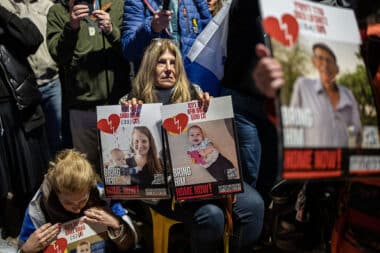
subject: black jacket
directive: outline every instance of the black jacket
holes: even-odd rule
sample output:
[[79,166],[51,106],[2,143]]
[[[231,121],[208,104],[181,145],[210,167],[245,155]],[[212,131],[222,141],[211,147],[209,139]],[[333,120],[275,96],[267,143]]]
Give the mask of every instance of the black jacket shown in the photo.
[[[0,57],[1,62],[0,75],[0,102],[8,102],[16,104],[16,100],[11,96],[12,92],[9,86],[9,82],[11,81],[19,83],[28,82],[35,82],[34,77],[27,61],[28,55],[35,53],[39,46],[43,41],[43,37],[36,26],[28,19],[22,19],[8,11],[4,7],[0,6],[0,44],[2,48],[2,53],[7,55],[4,57]],[[44,123],[44,118],[43,113],[39,105],[36,104],[20,111],[20,119],[26,131],[28,132],[40,126]],[[13,80],[10,79],[9,71],[13,73]],[[28,99],[26,92],[25,99]]]
[[257,0],[233,0],[231,4],[230,11],[227,44],[227,51],[228,53],[225,65],[224,77],[222,81],[223,86],[237,91],[243,94],[247,94],[260,97],[261,95],[255,88],[255,84],[252,78],[252,71],[257,61],[255,50],[255,45],[263,41],[263,37],[262,30],[257,20],[259,16],[259,8]]

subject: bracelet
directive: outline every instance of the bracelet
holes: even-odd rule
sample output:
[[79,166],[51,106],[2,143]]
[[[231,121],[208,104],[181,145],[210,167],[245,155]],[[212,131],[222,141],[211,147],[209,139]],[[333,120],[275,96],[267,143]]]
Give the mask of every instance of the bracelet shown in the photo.
[[124,224],[122,223],[120,223],[119,227],[115,229],[116,228],[109,227],[108,229],[110,233],[111,237],[110,235],[111,239],[113,239],[118,238],[122,233],[124,230]]

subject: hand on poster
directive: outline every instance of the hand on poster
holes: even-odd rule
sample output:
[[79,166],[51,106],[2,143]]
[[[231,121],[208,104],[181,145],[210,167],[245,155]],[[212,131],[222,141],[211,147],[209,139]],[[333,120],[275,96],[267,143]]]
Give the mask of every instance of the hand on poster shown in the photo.
[[22,252],[26,253],[39,252],[43,250],[48,246],[49,246],[51,242],[55,240],[58,235],[60,231],[60,224],[56,224],[52,225],[51,223],[46,223],[33,232],[29,238],[21,248]]
[[119,219],[117,217],[106,210],[102,208],[98,207],[93,207],[84,211],[85,216],[83,217],[83,221],[86,222],[101,224],[107,227],[114,229],[119,229],[121,224],[120,223]]
[[260,91],[264,95],[271,98],[275,97],[276,91],[280,88],[285,84],[283,70],[281,65],[276,59],[272,58],[269,49],[262,44],[258,44],[256,47],[256,53],[259,59],[259,60],[253,72],[253,78],[255,82],[257,87]]
[[204,114],[205,113],[206,113],[208,109],[212,96],[210,96],[208,92],[201,93],[199,92],[198,91],[197,95],[199,102],[199,107],[203,107]]
[[138,105],[136,104],[141,105],[143,104],[143,101],[142,100],[138,100],[134,97],[128,100],[121,100],[120,103],[124,106],[129,107],[127,106]]

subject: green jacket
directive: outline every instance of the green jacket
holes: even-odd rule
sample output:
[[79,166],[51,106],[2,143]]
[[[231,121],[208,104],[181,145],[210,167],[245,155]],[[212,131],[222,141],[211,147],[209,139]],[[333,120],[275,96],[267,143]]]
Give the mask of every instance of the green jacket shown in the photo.
[[67,108],[73,109],[94,110],[96,105],[112,104],[116,104],[119,97],[129,91],[130,87],[129,75],[129,65],[124,62],[121,51],[120,42],[120,28],[122,23],[123,7],[123,0],[101,0],[103,5],[112,1],[112,6],[108,11],[110,14],[113,26],[113,30],[111,34],[107,35],[97,32],[91,36],[89,30],[90,25],[84,20],[81,21],[81,28],[77,31],[72,31],[69,22],[69,10],[66,4],[58,3],[52,6],[49,11],[47,19],[47,42],[49,51],[54,60],[58,63],[60,70],[60,75],[62,80],[63,98],[63,105]]

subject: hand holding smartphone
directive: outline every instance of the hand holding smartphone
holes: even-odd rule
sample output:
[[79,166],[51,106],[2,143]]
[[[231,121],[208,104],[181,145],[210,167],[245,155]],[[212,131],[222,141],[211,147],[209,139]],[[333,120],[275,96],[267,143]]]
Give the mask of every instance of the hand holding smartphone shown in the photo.
[[169,10],[169,6],[170,0],[163,0],[163,10]]
[[89,9],[89,14],[91,15],[94,9],[94,7],[93,0],[75,0],[74,3],[74,5],[81,4],[83,4],[88,5]]

